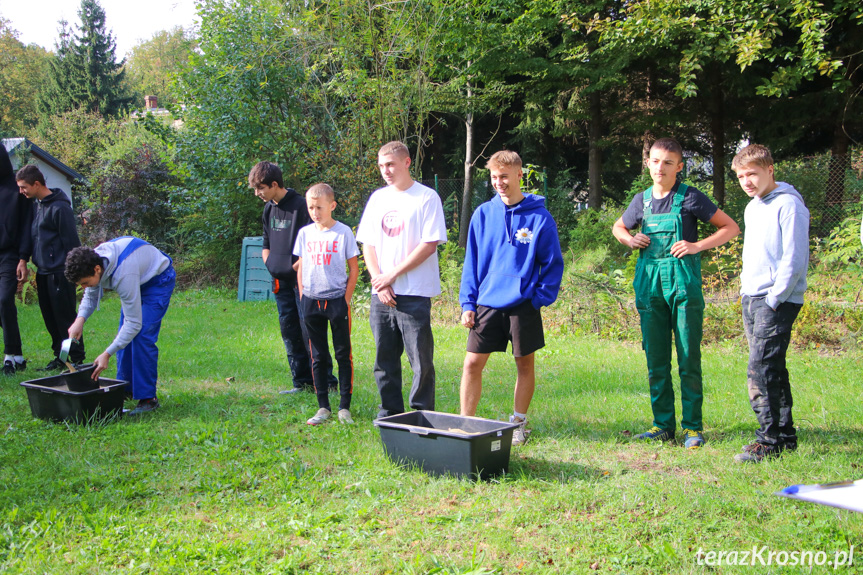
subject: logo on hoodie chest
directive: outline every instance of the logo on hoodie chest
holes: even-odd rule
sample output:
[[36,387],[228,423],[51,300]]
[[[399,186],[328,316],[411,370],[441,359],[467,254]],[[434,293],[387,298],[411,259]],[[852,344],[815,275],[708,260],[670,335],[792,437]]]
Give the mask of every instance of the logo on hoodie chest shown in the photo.
[[292,220],[288,219],[280,219],[272,216],[271,221],[271,227],[270,225],[272,231],[290,231],[291,227]]
[[516,241],[522,244],[528,244],[532,242],[534,236],[533,232],[528,227],[517,229],[515,236]]

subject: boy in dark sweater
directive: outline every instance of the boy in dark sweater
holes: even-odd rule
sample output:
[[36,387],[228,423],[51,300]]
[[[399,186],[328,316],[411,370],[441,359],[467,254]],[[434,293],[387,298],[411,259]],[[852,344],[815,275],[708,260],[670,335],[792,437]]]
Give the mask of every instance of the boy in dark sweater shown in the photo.
[[[26,165],[17,172],[16,179],[20,192],[26,197],[36,201],[36,209],[32,225],[33,261],[37,268],[36,281],[38,298],[43,320],[51,337],[54,357],[42,370],[57,370],[66,367],[59,358],[62,342],[67,336],[69,328],[76,319],[76,288],[64,276],[65,260],[69,251],[80,244],[70,200],[61,189],[48,189],[43,173],[34,165]],[[86,354],[82,341],[74,342],[69,353],[69,360],[76,364],[82,363]]]
[[[262,218],[263,230],[263,243],[262,258],[273,279],[273,286],[279,317],[280,330],[287,354],[293,382],[293,387],[281,393],[294,393],[305,390],[312,390],[313,386],[309,355],[304,343],[308,340],[300,307],[296,268],[297,257],[293,255],[293,249],[299,230],[311,222],[305,199],[290,188],[285,188],[281,169],[273,163],[264,161],[255,165],[250,172],[248,181],[256,196],[265,202]],[[331,388],[335,382],[332,373],[332,361],[326,368]]]
[[32,245],[30,230],[33,214],[33,201],[20,195],[11,161],[4,146],[0,145],[0,225],[0,325],[3,331],[4,349],[3,374],[10,376],[26,368],[26,362],[23,356],[15,299],[18,283],[26,280],[28,276],[27,263],[31,255]]

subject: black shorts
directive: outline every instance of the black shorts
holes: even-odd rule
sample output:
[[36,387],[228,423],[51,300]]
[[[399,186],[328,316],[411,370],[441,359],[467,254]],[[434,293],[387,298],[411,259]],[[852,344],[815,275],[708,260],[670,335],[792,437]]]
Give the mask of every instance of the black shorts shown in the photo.
[[482,306],[477,307],[474,327],[470,329],[467,342],[467,352],[483,354],[506,351],[508,342],[512,340],[513,356],[518,357],[528,356],[544,346],[544,335],[541,314],[529,300],[513,308],[504,310]]

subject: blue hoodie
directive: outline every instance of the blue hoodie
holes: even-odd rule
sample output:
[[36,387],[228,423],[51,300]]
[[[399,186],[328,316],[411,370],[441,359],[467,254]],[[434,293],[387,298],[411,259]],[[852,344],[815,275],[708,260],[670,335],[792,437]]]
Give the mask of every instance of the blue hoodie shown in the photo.
[[777,188],[760,198],[753,198],[746,207],[741,279],[741,294],[752,297],[765,297],[766,303],[774,310],[785,301],[798,304],[804,304],[803,294],[807,286],[806,276],[809,260],[809,225],[810,215],[799,192],[786,182],[776,182]]
[[556,223],[545,207],[545,197],[525,193],[524,200],[509,210],[497,194],[492,200],[481,205],[471,218],[459,299],[463,311],[476,311],[477,305],[500,309],[512,308],[529,300],[536,309],[552,304],[556,299],[559,291],[564,267]]

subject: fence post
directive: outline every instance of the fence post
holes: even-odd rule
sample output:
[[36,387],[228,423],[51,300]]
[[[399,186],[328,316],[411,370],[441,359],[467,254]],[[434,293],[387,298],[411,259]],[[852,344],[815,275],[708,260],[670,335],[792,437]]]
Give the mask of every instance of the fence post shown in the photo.
[[547,169],[543,168],[542,176],[543,182],[543,193],[544,197],[548,198],[547,187],[547,175],[546,170]]
[[438,176],[436,173],[434,176],[434,182],[435,192],[439,194],[437,195],[440,195],[439,191],[438,180]]

